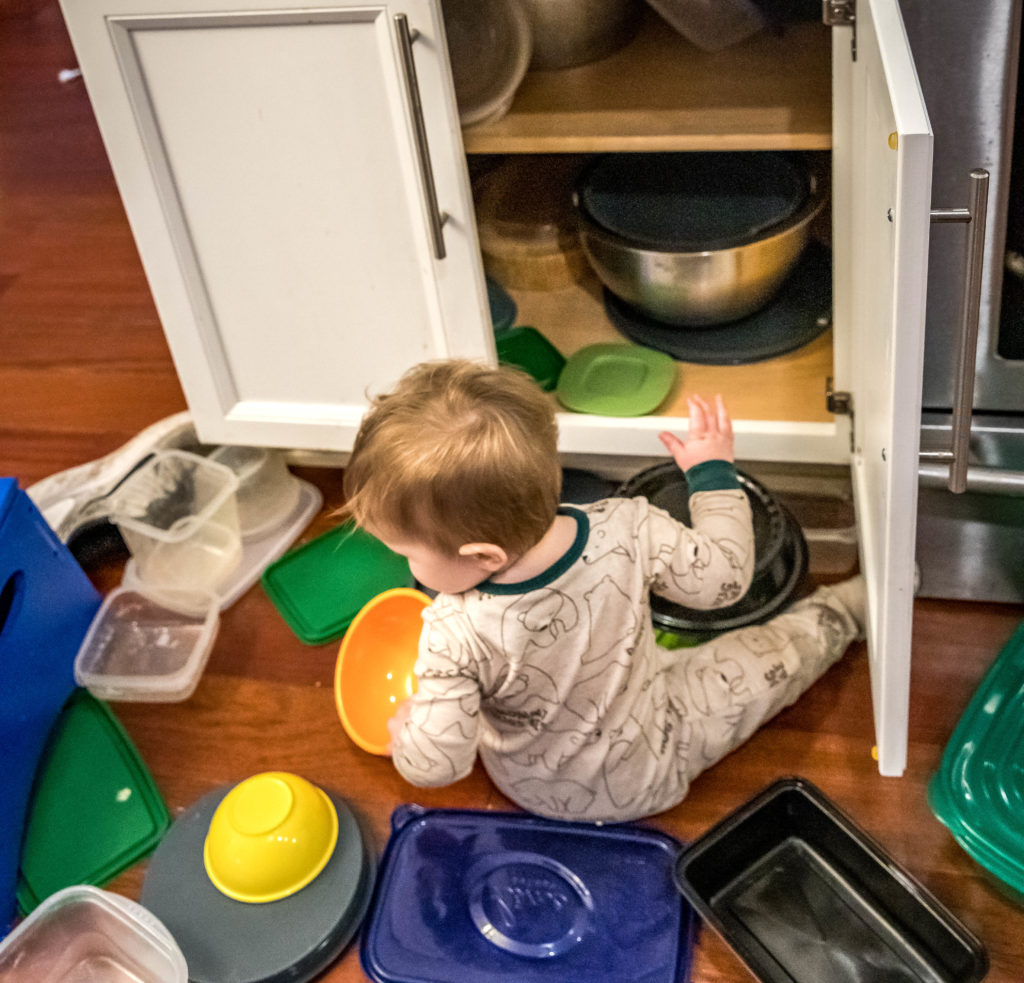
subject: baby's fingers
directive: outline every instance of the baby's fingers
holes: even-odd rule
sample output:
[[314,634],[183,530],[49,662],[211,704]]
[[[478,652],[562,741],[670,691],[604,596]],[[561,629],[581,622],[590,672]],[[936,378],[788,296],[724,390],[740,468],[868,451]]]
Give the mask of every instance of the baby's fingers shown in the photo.
[[687,401],[689,410],[689,439],[699,438],[705,435],[708,429],[709,413],[709,408],[706,402],[702,397],[696,395],[688,397]]
[[732,434],[732,426],[731,419],[725,406],[723,398],[720,394],[716,394],[716,413],[718,428],[719,432],[723,434]]
[[685,445],[681,439],[671,432],[665,431],[657,435],[668,452],[675,457],[685,451]]

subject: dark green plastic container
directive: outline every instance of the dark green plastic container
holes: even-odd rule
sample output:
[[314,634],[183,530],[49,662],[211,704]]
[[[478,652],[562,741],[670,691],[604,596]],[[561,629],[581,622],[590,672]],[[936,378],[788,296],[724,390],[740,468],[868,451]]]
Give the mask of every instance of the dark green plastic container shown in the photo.
[[567,360],[544,335],[532,326],[516,326],[495,332],[496,347],[499,363],[518,367],[530,374],[544,391],[553,391],[556,387]]
[[940,767],[928,785],[928,802],[934,814],[949,830],[961,847],[994,878],[998,887],[1017,904],[1024,905],[1024,827],[1021,808],[1024,787],[1024,627],[1022,623],[991,666],[956,727],[944,751]]
[[388,589],[413,586],[414,581],[405,558],[393,552],[377,539],[351,523],[345,523],[287,553],[264,571],[261,580],[264,589],[291,629],[302,642],[313,645],[321,644],[341,638],[356,615],[369,600]]

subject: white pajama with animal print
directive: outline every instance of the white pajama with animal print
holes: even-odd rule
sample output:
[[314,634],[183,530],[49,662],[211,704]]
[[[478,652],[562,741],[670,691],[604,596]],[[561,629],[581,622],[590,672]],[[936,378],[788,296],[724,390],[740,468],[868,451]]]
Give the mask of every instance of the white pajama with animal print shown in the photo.
[[693,778],[746,740],[761,724],[794,700],[832,664],[862,630],[856,616],[830,588],[822,588],[767,623],[738,629],[695,647],[669,651],[656,644],[649,599],[651,591],[693,609],[708,609],[731,605],[747,591],[755,562],[749,501],[742,490],[699,491],[690,497],[691,529],[641,498],[616,498],[560,509],[577,521],[577,539],[567,555],[542,575],[520,584],[485,583],[461,595],[439,595],[425,612],[411,711],[393,746],[393,760],[400,773],[415,786],[443,786],[469,774],[478,753],[495,786],[522,808],[544,816],[566,820],[616,822],[648,817],[683,800]]

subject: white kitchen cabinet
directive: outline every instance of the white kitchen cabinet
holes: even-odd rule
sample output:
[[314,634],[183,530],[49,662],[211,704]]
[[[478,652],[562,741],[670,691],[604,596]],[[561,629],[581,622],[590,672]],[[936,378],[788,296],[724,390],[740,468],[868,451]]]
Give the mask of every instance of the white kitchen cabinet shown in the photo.
[[[870,604],[869,644],[880,771],[895,775],[905,766],[925,289],[930,200],[931,134],[895,0],[857,0],[856,27],[833,27],[831,135],[827,102],[811,90],[828,80],[826,28],[801,24],[787,37],[754,39],[747,47],[712,55],[694,50],[652,14],[636,42],[600,67],[529,76],[511,113],[498,123],[460,132],[438,0],[362,3],[332,0],[316,7],[285,0],[64,0],[64,14],[189,405],[203,440],[325,451],[349,450],[369,392],[387,387],[413,362],[450,355],[495,359],[465,154],[676,149],[833,149],[833,330],[807,353],[745,367],[683,367],[680,391],[724,392],[734,415],[740,459],[850,465]],[[681,396],[658,416],[623,419],[561,413],[562,448],[567,454],[619,459],[660,455],[659,430],[686,430]],[[571,288],[546,298],[520,297],[520,323],[536,323],[567,352],[608,332],[597,290]],[[849,397],[852,414],[834,415],[826,404],[827,382]],[[412,30],[413,79],[403,63],[402,21]],[[530,101],[546,88],[549,102],[539,111]],[[431,233],[435,214],[442,216],[440,241]]]
[[[124,0],[76,0],[64,8],[69,29],[180,378],[200,433],[211,441],[330,448],[350,446],[364,406],[366,387],[393,378],[398,366],[457,353],[493,359],[493,340],[483,329],[487,311],[452,86],[436,2],[412,0],[378,6],[337,1],[317,8],[297,3]],[[414,43],[425,134],[436,192],[445,213],[443,260],[436,257],[431,238],[412,109],[401,64],[398,14],[421,36]]]

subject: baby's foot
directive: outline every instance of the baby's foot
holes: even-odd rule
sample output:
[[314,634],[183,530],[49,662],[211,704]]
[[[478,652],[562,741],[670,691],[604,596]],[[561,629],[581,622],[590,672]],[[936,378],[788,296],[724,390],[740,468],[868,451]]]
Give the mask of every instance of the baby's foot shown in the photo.
[[857,640],[864,640],[866,631],[867,619],[867,612],[866,587],[863,575],[859,574],[844,581],[830,585],[830,589],[838,599],[856,623],[858,629]]

